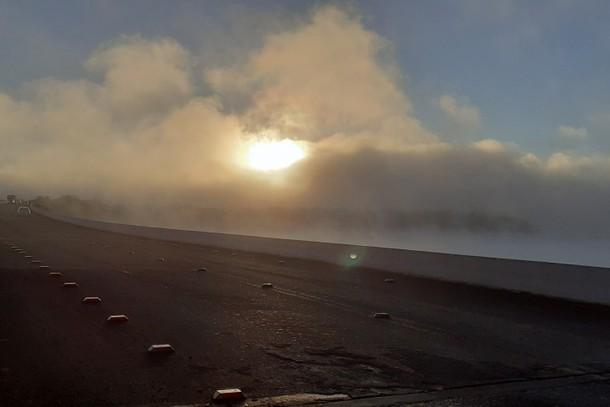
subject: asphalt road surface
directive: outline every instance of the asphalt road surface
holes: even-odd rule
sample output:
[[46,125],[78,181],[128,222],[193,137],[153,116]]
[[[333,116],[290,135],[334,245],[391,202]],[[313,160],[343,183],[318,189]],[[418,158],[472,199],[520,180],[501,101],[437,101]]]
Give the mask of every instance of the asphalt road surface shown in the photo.
[[[240,387],[250,398],[307,392],[348,394],[353,400],[333,404],[337,406],[416,405],[453,406],[479,405],[492,406],[610,405],[610,308],[410,277],[390,273],[266,255],[113,234],[63,223],[35,214],[29,217],[17,217],[15,206],[0,205],[0,406],[35,405],[87,406],[104,405],[170,405],[174,403],[205,403],[216,388]],[[175,353],[151,356],[146,348],[157,343],[171,343]],[[123,324],[108,324],[105,319],[111,314],[127,314],[129,321]],[[82,304],[83,296],[100,296],[102,304]],[[373,319],[374,312],[389,312],[391,319]],[[63,288],[65,281],[77,281],[77,288]],[[63,273],[60,278],[47,276],[50,270]],[[24,249],[28,254],[15,252],[10,243]],[[274,284],[272,289],[260,288],[266,282]]]

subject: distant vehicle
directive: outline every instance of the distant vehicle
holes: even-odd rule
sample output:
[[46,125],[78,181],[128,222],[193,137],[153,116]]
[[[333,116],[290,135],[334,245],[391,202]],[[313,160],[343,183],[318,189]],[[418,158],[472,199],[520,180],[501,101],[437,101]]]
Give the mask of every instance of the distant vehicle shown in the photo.
[[9,194],[8,196],[7,194],[7,200],[9,204],[16,204],[17,200],[17,199],[16,195]]
[[32,213],[30,208],[26,206],[20,206],[17,210],[17,211],[18,216],[30,216],[31,214]]

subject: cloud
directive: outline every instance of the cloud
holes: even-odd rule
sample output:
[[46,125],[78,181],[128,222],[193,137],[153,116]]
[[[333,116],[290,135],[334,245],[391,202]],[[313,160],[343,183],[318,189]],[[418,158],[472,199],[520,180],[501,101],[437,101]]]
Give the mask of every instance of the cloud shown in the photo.
[[273,127],[288,137],[315,141],[332,137],[366,138],[374,142],[423,143],[436,141],[436,137],[425,129],[413,115],[410,101],[399,85],[396,66],[381,57],[387,46],[385,40],[375,33],[365,29],[359,19],[333,7],[323,7],[314,13],[310,22],[294,30],[268,36],[263,47],[253,54],[245,66],[209,71],[207,78],[218,95],[241,93],[252,100],[241,118],[251,131]]
[[125,116],[131,116],[147,112],[158,112],[184,101],[193,93],[190,70],[192,62],[189,52],[173,40],[164,38],[156,41],[146,40],[137,36],[126,36],[97,49],[84,64],[89,71],[103,75],[103,88],[106,92],[107,102],[115,113]]
[[472,144],[474,148],[484,152],[488,152],[492,153],[497,152],[502,152],[507,149],[506,145],[499,141],[494,139],[483,139]]
[[[196,186],[212,185],[227,177],[234,156],[240,145],[241,126],[235,117],[220,112],[217,101],[209,97],[192,96],[175,105],[166,105],[165,94],[154,100],[142,96],[156,96],[155,85],[167,77],[167,72],[162,70],[144,76],[153,84],[132,86],[133,95],[126,99],[122,96],[126,90],[106,81],[100,84],[83,80],[66,81],[46,80],[28,85],[27,100],[18,100],[8,95],[0,95],[0,113],[5,119],[0,127],[0,136],[4,147],[0,152],[0,182],[18,189],[43,194],[74,193],[117,198],[124,195],[135,196],[146,191],[186,189]],[[116,100],[129,101],[129,106],[117,112]]]
[[454,96],[448,95],[442,95],[438,101],[438,106],[445,115],[452,121],[463,128],[469,130],[474,130],[480,127],[481,121],[479,109],[465,102],[459,102]]
[[[359,17],[335,7],[316,8],[310,17],[288,30],[267,35],[249,57],[225,66],[199,66],[197,56],[170,38],[123,37],[95,49],[85,63],[84,77],[67,80],[47,79],[26,84],[15,94],[0,93],[0,187],[20,193],[49,195],[76,194],[137,208],[154,220],[169,218],[176,208],[197,207],[254,213],[259,210],[306,208],[334,213],[357,211],[373,218],[393,213],[442,213],[476,214],[475,219],[514,219],[499,224],[525,225],[550,233],[608,233],[610,225],[606,212],[610,198],[610,160],[603,156],[583,156],[559,153],[545,159],[489,137],[467,146],[442,142],[418,121],[383,38],[364,27]],[[263,133],[307,142],[310,156],[286,170],[275,173],[257,173],[244,168],[241,161],[246,143]],[[472,130],[480,125],[479,111],[474,107],[445,94],[438,104],[454,122]],[[203,72],[207,87],[194,72]]]
[[557,134],[559,138],[565,141],[576,141],[580,142],[586,140],[589,135],[587,129],[583,127],[575,128],[576,127],[564,126],[563,125],[558,127]]

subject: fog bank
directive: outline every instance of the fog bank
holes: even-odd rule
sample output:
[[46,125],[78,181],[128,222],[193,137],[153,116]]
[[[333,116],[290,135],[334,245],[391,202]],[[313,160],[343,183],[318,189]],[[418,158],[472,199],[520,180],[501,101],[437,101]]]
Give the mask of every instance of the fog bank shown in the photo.
[[[358,14],[334,6],[317,7],[291,27],[265,34],[259,47],[243,52],[232,62],[203,59],[173,39],[125,35],[100,45],[83,64],[83,77],[68,79],[45,78],[28,83],[10,93],[0,91],[0,190],[29,197],[75,195],[100,207],[89,212],[91,217],[142,224],[310,239],[320,236],[339,241],[353,239],[370,244],[417,248],[421,241],[429,241],[425,249],[454,251],[466,243],[477,254],[486,254],[490,235],[518,243],[534,237],[551,241],[610,239],[610,158],[605,155],[582,155],[560,150],[544,158],[488,137],[469,143],[445,133],[442,138],[424,127],[414,112],[407,84],[393,58],[390,43],[364,26]],[[282,171],[262,172],[248,168],[245,156],[250,143],[263,138],[294,139],[307,146],[307,158]],[[480,123],[479,111],[444,97],[441,107],[474,126]],[[562,257],[567,246],[557,245],[555,254]],[[519,252],[506,240],[506,250]],[[574,258],[587,259],[586,249]]]

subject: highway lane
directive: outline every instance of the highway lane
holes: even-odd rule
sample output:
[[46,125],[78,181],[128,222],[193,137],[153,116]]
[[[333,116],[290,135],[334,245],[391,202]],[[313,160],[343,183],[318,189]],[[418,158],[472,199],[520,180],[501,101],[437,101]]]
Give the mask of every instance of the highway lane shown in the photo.
[[[53,270],[63,272],[62,279],[54,279],[0,242],[0,401],[5,405],[107,405],[205,401],[215,388],[238,386],[251,397],[302,392],[346,393],[356,397],[443,389],[468,385],[610,371],[610,312],[607,307],[578,304],[520,294],[438,282],[354,267],[347,268],[329,264],[114,234],[62,223],[37,215],[17,218],[14,206],[0,205],[0,238],[13,242]],[[176,353],[154,358],[145,352],[149,344],[171,342]],[[130,322],[110,327],[104,319],[114,313],[127,313]],[[100,296],[104,302],[98,305],[82,305],[79,300],[86,295]],[[390,312],[391,320],[372,319],[373,312]],[[78,289],[62,288],[63,281],[78,281]],[[259,288],[264,281],[275,284],[272,290]],[[395,283],[384,283],[385,278],[393,278]],[[203,266],[207,271],[192,271]]]

